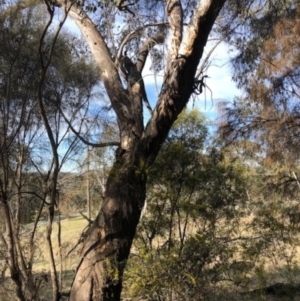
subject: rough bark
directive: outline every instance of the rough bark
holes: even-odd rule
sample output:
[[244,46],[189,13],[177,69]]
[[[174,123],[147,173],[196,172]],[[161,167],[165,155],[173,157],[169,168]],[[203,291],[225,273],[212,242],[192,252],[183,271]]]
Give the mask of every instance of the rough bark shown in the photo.
[[[127,77],[128,90],[123,88],[118,69],[119,65],[114,63],[104,40],[91,20],[80,7],[72,6],[69,15],[76,23],[90,47],[109,98],[117,116],[120,133],[120,145],[116,152],[116,160],[108,178],[104,202],[96,219],[92,225],[85,241],[80,260],[71,289],[69,300],[74,301],[107,300],[120,300],[123,273],[130,250],[145,199],[145,190],[147,177],[146,170],[154,161],[173,123],[188,101],[193,91],[193,84],[196,71],[210,32],[220,10],[224,4],[225,0],[201,0],[183,38],[181,1],[170,0],[165,4],[169,20],[172,45],[170,52],[162,89],[157,104],[145,129],[143,123],[142,95],[138,89],[130,91],[130,83]],[[141,72],[148,54],[142,49],[136,67]],[[63,2],[57,4],[65,8],[67,4]]]
[[106,197],[100,212],[91,228],[83,250],[83,255],[75,277],[70,296],[70,300],[119,300],[121,292],[123,271],[129,254],[131,244],[135,234],[135,230],[137,225],[145,196],[145,176],[137,170],[133,163],[129,165],[120,155],[116,155],[119,159],[114,166],[107,183]]

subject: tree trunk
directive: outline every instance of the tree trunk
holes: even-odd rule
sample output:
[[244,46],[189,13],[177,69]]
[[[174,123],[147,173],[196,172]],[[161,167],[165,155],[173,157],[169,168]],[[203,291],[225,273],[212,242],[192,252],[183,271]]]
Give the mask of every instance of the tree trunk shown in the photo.
[[13,282],[14,287],[16,294],[17,300],[22,301],[26,301],[23,290],[22,276],[21,275],[17,259],[17,253],[15,247],[14,236],[13,232],[11,216],[9,207],[8,202],[6,196],[1,196],[0,201],[0,207],[4,221],[6,231],[5,236],[6,251],[7,253],[6,257],[8,264],[11,278]]
[[127,160],[122,158],[122,154],[117,152],[117,160],[109,177],[107,184],[106,196],[102,208],[90,229],[83,249],[81,261],[78,267],[71,290],[70,296],[70,300],[74,301],[95,300],[120,300],[122,285],[123,272],[129,255],[130,250],[145,198],[145,191],[146,177],[144,173],[139,171],[136,162],[128,163]]

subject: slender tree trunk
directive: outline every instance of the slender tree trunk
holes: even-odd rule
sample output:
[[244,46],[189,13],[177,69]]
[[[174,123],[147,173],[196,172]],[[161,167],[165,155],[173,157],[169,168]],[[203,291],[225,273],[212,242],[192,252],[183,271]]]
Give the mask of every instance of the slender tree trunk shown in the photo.
[[6,229],[5,240],[7,251],[7,260],[10,272],[10,276],[15,286],[16,296],[17,296],[17,300],[22,301],[26,301],[23,291],[22,286],[22,280],[20,270],[18,264],[17,257],[17,253],[15,247],[14,236],[13,232],[11,216],[9,206],[6,197],[3,195],[0,201],[0,205],[2,210]]
[[91,207],[90,190],[90,152],[88,146],[87,148],[87,154],[86,161],[87,166],[86,175],[86,189],[87,207],[87,215],[89,220],[91,220]]
[[58,299],[58,295],[59,289],[57,273],[55,262],[54,253],[51,237],[52,231],[53,222],[54,210],[54,205],[50,205],[49,207],[47,227],[46,228],[46,244],[48,255],[48,259],[50,271],[51,280],[52,284],[52,299],[53,301],[57,301]]

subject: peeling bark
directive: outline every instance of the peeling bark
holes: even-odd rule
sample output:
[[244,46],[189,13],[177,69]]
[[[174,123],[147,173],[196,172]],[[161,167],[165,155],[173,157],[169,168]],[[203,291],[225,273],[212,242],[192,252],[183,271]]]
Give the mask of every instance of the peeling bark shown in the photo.
[[171,46],[169,53],[169,55],[171,59],[175,59],[177,57],[179,48],[182,40],[183,22],[183,14],[182,10],[181,1],[179,0],[169,0],[167,1],[166,10],[170,26]]

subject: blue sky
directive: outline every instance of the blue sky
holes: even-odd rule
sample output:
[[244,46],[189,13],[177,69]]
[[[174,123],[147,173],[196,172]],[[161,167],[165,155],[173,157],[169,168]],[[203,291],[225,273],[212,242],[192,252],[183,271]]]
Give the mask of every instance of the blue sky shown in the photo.
[[[229,102],[233,101],[234,97],[240,95],[241,93],[237,88],[231,77],[231,72],[229,63],[230,59],[228,48],[225,43],[221,43],[215,50],[211,57],[212,63],[207,72],[208,77],[205,82],[212,92],[212,94],[208,89],[198,96],[196,102],[190,101],[189,104],[190,107],[194,106],[199,108],[199,109],[212,123],[216,117],[217,103],[221,101]],[[153,74],[149,69],[149,62],[147,62],[143,74],[145,84],[149,101],[152,107],[153,108],[158,96],[159,91],[162,79],[162,75],[156,76],[156,80]],[[68,19],[65,25],[68,29],[80,35],[80,32],[74,22],[68,18]],[[208,41],[204,54],[209,52],[214,44],[209,42]]]
[[[223,43],[218,46],[214,53],[212,57],[212,63],[207,72],[207,74],[209,77],[206,81],[207,86],[209,87],[212,92],[212,94],[207,88],[206,93],[200,94],[197,104],[199,108],[206,116],[208,118],[212,120],[216,117],[217,103],[221,101],[222,102],[232,102],[235,96],[241,95],[241,91],[238,90],[235,83],[233,82],[231,73],[230,58],[228,47]],[[208,51],[210,46],[208,42]]]
[[[231,77],[230,56],[228,52],[228,48],[224,43],[219,45],[212,56],[211,55],[212,62],[206,74],[210,77],[205,81],[209,89],[205,89],[201,95],[197,96],[196,101],[190,100],[189,107],[197,107],[212,123],[216,117],[217,103],[221,101],[229,102],[233,101],[234,97],[242,94],[237,88]],[[145,84],[149,101],[153,108],[157,99],[162,79],[162,75],[158,75],[155,82],[155,77],[149,69],[146,64],[143,74]],[[214,46],[209,42],[206,47],[204,55]]]

